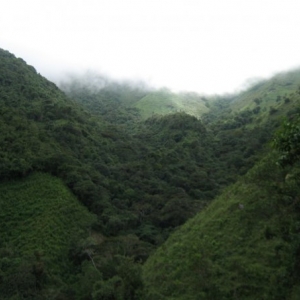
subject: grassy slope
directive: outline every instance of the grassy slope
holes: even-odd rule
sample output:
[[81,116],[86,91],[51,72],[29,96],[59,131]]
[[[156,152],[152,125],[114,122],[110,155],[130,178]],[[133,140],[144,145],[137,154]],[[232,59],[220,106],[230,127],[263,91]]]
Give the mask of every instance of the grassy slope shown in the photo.
[[252,117],[252,123],[246,126],[252,128],[257,125],[263,126],[263,123],[267,122],[271,119],[286,115],[289,111],[294,110],[298,106],[294,102],[295,94],[298,94],[300,82],[300,70],[296,70],[276,75],[270,79],[258,82],[246,90],[235,95],[218,96],[211,99],[208,103],[209,109],[201,119],[205,121],[205,124],[224,124],[228,128],[238,119],[245,118],[247,114]]
[[141,113],[141,116],[145,119],[150,117],[156,114],[163,115],[178,112],[186,112],[186,113],[194,116],[199,117],[204,113],[208,111],[204,101],[200,96],[192,93],[180,94],[175,94],[170,92],[166,90],[160,90],[160,91],[149,93],[135,104],[135,107],[139,109]]
[[[53,279],[57,276],[63,276],[70,271],[71,265],[68,256],[71,243],[75,242],[88,235],[87,230],[95,220],[94,215],[90,214],[78,201],[59,179],[46,174],[37,173],[30,176],[25,179],[7,182],[0,184],[0,228],[1,272],[6,273],[6,281],[10,278],[8,274],[15,272],[17,267],[25,261],[31,261],[34,257],[38,255],[45,265],[46,272],[49,280]],[[9,266],[5,267],[6,261],[10,262]]]
[[280,73],[271,78],[271,79],[259,82],[240,94],[234,104],[238,108],[245,108],[246,105],[250,106],[255,104],[251,101],[256,98],[262,98],[264,97],[271,100],[276,100],[277,95],[283,97],[292,91],[296,90],[300,82],[300,70],[296,70],[285,73]]
[[285,180],[286,173],[293,174],[294,170],[282,170],[274,163],[274,159],[268,157],[262,163],[258,164],[241,180],[229,188],[206,209],[190,220],[176,232],[169,239],[146,263],[144,267],[144,280],[146,285],[147,295],[146,299],[276,299],[297,299],[297,282],[299,278],[297,271],[297,250],[299,243],[298,231],[299,217],[299,198],[300,190],[296,179]]
[[[295,70],[285,73],[281,73],[273,77],[269,80],[263,81],[256,84],[250,88],[236,96],[232,102],[230,106],[233,112],[237,112],[242,111],[248,109],[252,110],[259,105],[261,109],[260,113],[258,115],[263,119],[267,119],[269,115],[270,108],[272,107],[275,109],[280,110],[282,114],[291,105],[284,105],[287,104],[285,100],[291,92],[296,91],[300,83],[300,70]],[[259,104],[255,103],[254,99],[258,99],[260,102]]]
[[[61,88],[67,92],[71,97],[76,98],[81,95],[85,98],[83,102],[90,101],[89,96],[92,98],[98,98],[98,102],[107,103],[99,109],[111,115],[110,107],[107,111],[104,106],[110,102],[109,106],[116,104],[115,110],[121,106],[127,110],[126,114],[128,115],[128,109],[135,108],[139,110],[143,119],[146,119],[156,114],[161,115],[169,114],[177,112],[185,112],[198,118],[210,111],[210,105],[213,105],[214,100],[222,99],[222,102],[227,102],[225,98],[229,96],[212,97],[206,98],[195,93],[173,93],[166,89],[163,89],[154,91],[142,86],[113,82],[107,82],[105,87],[97,85],[99,80],[96,74],[92,75],[75,78],[68,82],[61,84]],[[268,116],[269,110],[271,106],[277,109],[284,104],[285,95],[296,90],[300,82],[300,74],[299,70],[289,72],[277,75],[269,80],[262,81],[257,83],[242,93],[228,97],[232,100],[230,106],[231,112],[236,113],[248,109],[252,110],[258,106],[253,99],[260,99],[261,112]],[[100,105],[93,101],[92,106],[95,108]],[[122,112],[118,110],[119,115]],[[277,99],[280,95],[280,100]]]

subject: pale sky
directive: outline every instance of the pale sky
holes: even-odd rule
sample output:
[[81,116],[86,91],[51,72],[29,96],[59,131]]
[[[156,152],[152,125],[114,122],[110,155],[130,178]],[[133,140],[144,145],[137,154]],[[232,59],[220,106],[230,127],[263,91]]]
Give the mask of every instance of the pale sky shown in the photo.
[[107,74],[117,79],[129,79],[144,80],[155,86],[166,86],[173,90],[186,90],[204,93],[217,93],[232,92],[238,88],[248,79],[254,77],[267,77],[277,72],[300,66],[300,41],[298,36],[300,28],[300,0],[58,0],[0,0],[0,47],[22,58],[44,76],[56,82],[69,72],[82,72],[89,69]]

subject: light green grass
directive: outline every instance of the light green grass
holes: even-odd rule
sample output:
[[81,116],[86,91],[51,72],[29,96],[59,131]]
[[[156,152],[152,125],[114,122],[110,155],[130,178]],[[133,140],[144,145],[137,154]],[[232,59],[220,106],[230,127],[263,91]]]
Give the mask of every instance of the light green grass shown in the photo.
[[[249,109],[254,109],[257,105],[253,100],[258,99],[262,102],[258,105],[261,107],[261,112],[268,112],[271,106],[275,108],[284,108],[284,97],[297,90],[297,89],[300,84],[300,70],[296,70],[286,73],[282,73],[275,76],[268,80],[258,83],[252,87],[241,93],[237,95],[235,100],[231,104],[231,108],[233,112],[238,112],[242,110]],[[277,100],[278,96],[282,99]]]
[[164,115],[179,112],[184,112],[188,114],[192,115],[198,118],[204,113],[205,113],[209,110],[205,105],[205,103],[202,98],[198,95],[193,93],[184,93],[178,94],[172,93],[167,90],[159,90],[161,91],[151,93],[147,95],[140,100],[134,106],[139,109],[143,118],[145,119],[157,114],[160,115]]

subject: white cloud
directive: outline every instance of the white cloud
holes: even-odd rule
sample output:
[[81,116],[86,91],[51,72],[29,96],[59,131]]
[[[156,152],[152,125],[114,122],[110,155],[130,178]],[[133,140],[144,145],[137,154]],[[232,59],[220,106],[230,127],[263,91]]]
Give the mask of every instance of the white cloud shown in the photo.
[[185,89],[209,93],[231,91],[243,83],[247,78],[255,76],[268,76],[274,72],[300,65],[300,43],[297,38],[297,31],[300,26],[299,12],[300,4],[299,0],[225,0],[81,0],[55,0],[49,1],[27,0],[1,0],[0,37],[1,47],[10,51],[23,58],[45,76],[54,79],[65,71],[86,69],[90,68],[104,72],[119,78],[140,78],[152,81],[153,84],[166,85],[173,89]]

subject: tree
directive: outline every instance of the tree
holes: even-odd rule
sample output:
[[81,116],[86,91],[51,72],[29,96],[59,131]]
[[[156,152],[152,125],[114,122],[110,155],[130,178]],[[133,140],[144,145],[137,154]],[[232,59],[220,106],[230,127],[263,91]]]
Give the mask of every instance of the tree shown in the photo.
[[288,165],[292,165],[299,160],[300,156],[300,116],[294,121],[288,121],[288,120],[284,122],[281,128],[277,133],[273,141],[273,145],[275,149],[279,150],[281,152],[281,156],[279,160],[279,164],[283,166]]

